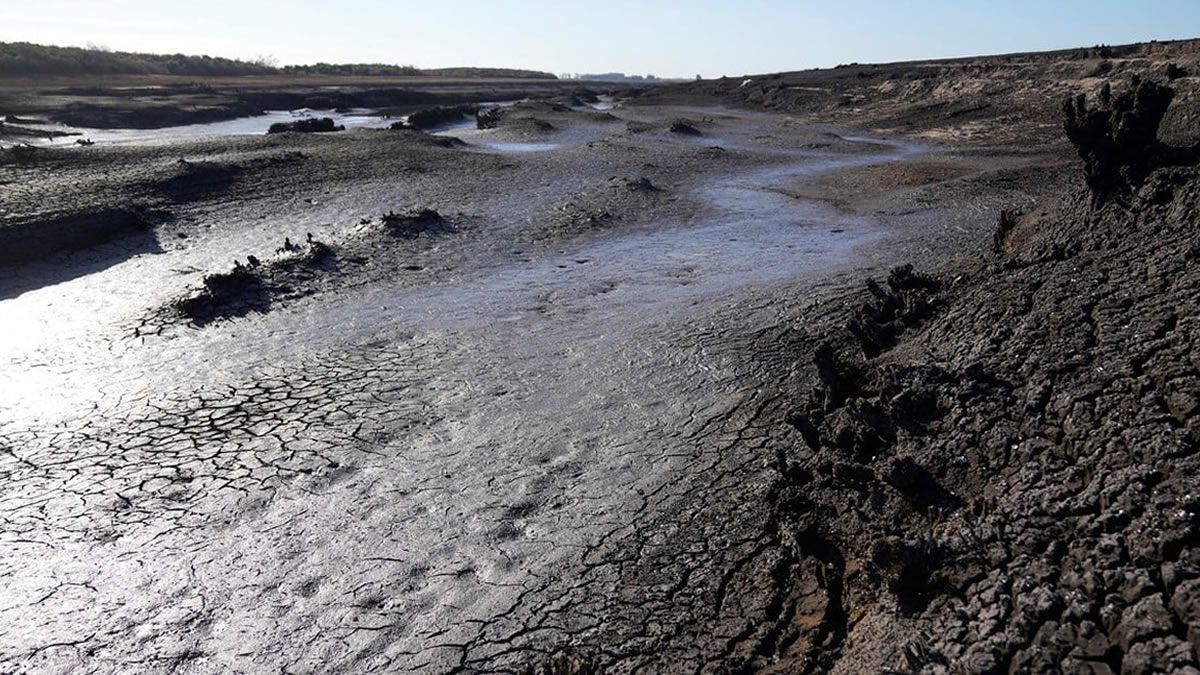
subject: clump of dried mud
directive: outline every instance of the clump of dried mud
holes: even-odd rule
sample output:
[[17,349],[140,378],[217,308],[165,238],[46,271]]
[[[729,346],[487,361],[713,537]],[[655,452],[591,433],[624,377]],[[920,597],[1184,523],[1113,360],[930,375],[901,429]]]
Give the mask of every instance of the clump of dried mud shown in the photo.
[[336,125],[332,118],[311,118],[285,123],[281,122],[272,124],[268,130],[267,134],[274,134],[290,132],[307,133],[326,133],[346,130],[343,125]]
[[[139,329],[139,333],[158,332],[166,326],[181,320],[194,326],[203,326],[216,321],[267,312],[282,303],[348,286],[361,285],[411,260],[417,240],[454,233],[453,225],[435,210],[428,208],[399,213],[390,210],[377,219],[364,218],[349,237],[333,246],[308,234],[305,242],[298,244],[287,239],[266,262],[249,255],[245,264],[235,260],[231,269],[205,274],[201,285],[157,312]],[[404,269],[421,272],[422,266],[409,264]]]
[[195,325],[204,325],[220,319],[267,311],[272,303],[284,298],[306,295],[312,292],[311,285],[305,282],[336,267],[334,252],[328,245],[312,238],[311,233],[304,244],[298,245],[288,240],[276,251],[276,256],[264,262],[253,256],[248,256],[246,264],[236,261],[230,270],[208,274],[203,278],[202,287],[195,292],[176,301],[172,308]]

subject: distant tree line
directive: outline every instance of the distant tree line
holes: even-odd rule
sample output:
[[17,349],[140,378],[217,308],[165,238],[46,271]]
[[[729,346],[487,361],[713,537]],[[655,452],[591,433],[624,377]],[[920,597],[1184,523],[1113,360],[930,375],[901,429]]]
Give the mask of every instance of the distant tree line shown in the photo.
[[216,76],[274,74],[278,70],[266,64],[209,56],[167,55],[112,51],[96,48],[59,47],[20,42],[15,43],[0,43],[0,75],[92,75],[147,74],[197,76]]
[[0,75],[17,76],[128,75],[227,76],[288,74],[292,75],[363,76],[437,76],[451,78],[490,78],[557,79],[553,74],[539,71],[497,68],[460,68],[418,69],[410,65],[366,64],[318,64],[276,67],[272,58],[264,56],[252,61],[178,54],[167,55],[114,51],[97,47],[84,48],[48,46],[22,42],[8,43],[0,42]]
[[450,78],[501,78],[524,79],[557,79],[555,75],[547,72],[530,70],[499,68],[463,67],[428,69],[419,69],[410,65],[370,64],[339,64],[318,63],[309,65],[294,65],[284,66],[281,71],[288,74],[302,75],[345,76],[434,76]]
[[323,62],[309,65],[291,65],[285,66],[280,70],[286,74],[301,75],[370,76],[413,76],[421,74],[418,68],[408,65],[368,64],[332,64]]

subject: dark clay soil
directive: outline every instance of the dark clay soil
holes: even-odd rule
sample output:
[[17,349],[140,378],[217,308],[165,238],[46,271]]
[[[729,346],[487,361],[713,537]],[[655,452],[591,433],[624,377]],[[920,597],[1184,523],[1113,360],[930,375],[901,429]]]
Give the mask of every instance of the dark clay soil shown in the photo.
[[[1191,119],[1188,109],[1167,111],[1172,99],[1191,102],[1192,83],[1177,90],[1135,77],[1103,83],[1096,95],[1061,101],[1053,117],[1079,157],[1065,177],[1064,193],[1025,214],[1002,213],[990,249],[920,272],[907,265],[868,283],[862,299],[845,307],[844,329],[808,334],[817,346],[799,367],[786,424],[794,431],[794,445],[779,454],[770,526],[782,548],[777,620],[740,662],[748,669],[778,672],[1196,672],[1200,662],[1200,508],[1195,477],[1200,459],[1200,175],[1197,137],[1174,125],[1175,147],[1156,141],[1160,120]],[[938,177],[963,175],[950,160],[929,168]],[[823,180],[837,200],[838,176]],[[862,195],[847,193],[844,204],[863,203]]]
[[794,449],[781,458],[777,499],[780,534],[794,556],[791,573],[803,576],[803,561],[816,554],[832,560],[817,606],[803,606],[830,636],[828,645],[778,653],[801,670],[888,668],[930,671],[1010,672],[1062,667],[1072,672],[1179,672],[1196,666],[1200,621],[1200,518],[1194,478],[1200,441],[1200,371],[1195,358],[1200,332],[1198,301],[1200,171],[1183,168],[1158,170],[1126,210],[1114,205],[1092,214],[1084,191],[1019,221],[999,252],[955,270],[915,281],[902,273],[872,287],[865,305],[813,360],[813,386],[803,385],[790,424],[798,431]]

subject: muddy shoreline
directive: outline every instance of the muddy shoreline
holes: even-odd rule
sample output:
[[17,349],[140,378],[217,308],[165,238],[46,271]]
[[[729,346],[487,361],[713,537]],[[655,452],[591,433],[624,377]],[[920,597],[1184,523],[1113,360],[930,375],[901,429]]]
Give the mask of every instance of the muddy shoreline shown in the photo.
[[[467,104],[532,98],[541,99],[569,98],[579,91],[617,93],[627,88],[610,84],[547,80],[447,80],[393,81],[374,85],[357,80],[321,79],[320,85],[306,82],[304,78],[281,78],[277,83],[247,78],[246,84],[233,79],[216,82],[161,83],[150,77],[146,81],[110,82],[99,79],[85,86],[0,80],[0,110],[16,118],[36,119],[74,127],[105,129],[148,129],[217,122],[264,114],[268,110],[299,110],[366,109],[396,116],[431,106]],[[0,140],[5,139],[4,127],[0,125]]]
[[[613,666],[671,654],[697,664],[722,660],[722,640],[641,633],[648,615],[683,630],[677,616],[698,616],[689,630],[713,636],[763,621],[776,586],[758,558],[767,542],[769,459],[782,439],[751,411],[781,408],[782,366],[797,354],[788,324],[799,319],[814,328],[837,319],[824,304],[853,290],[861,275],[893,263],[901,250],[938,258],[957,244],[932,233],[961,228],[964,240],[979,236],[955,211],[966,200],[987,211],[1030,198],[1019,191],[969,194],[912,216],[926,173],[858,210],[803,194],[821,176],[934,162],[937,149],[852,141],[833,128],[797,128],[774,115],[713,108],[619,108],[605,112],[540,104],[514,108],[496,128],[460,133],[464,146],[416,131],[360,130],[338,134],[286,134],[165,144],[44,149],[31,161],[4,165],[6,230],[54,238],[50,223],[78,232],[79,218],[112,210],[155,215],[142,235],[103,232],[109,243],[81,242],[4,270],[6,316],[27,326],[8,340],[8,374],[22,385],[7,392],[1,435],[13,450],[5,469],[10,572],[40,561],[13,596],[35,600],[61,584],[87,583],[88,593],[56,593],[40,604],[42,616],[0,648],[6,662],[44,670],[70,670],[86,659],[101,669],[119,669],[147,658],[188,659],[202,669],[295,664],[485,670],[517,666],[576,642],[610,646]],[[292,605],[295,619],[261,623],[255,608],[275,596]],[[684,524],[698,549],[645,547]],[[192,608],[161,624],[162,603],[182,590]],[[149,643],[126,642],[120,633],[158,620]],[[234,299],[177,305],[194,294],[231,288]],[[438,227],[406,224],[404,213],[436,209]],[[656,599],[638,610],[611,602],[627,592]],[[70,607],[111,607],[103,619],[81,619]],[[235,268],[249,269],[234,284],[203,281]],[[739,535],[705,553],[714,527]],[[747,608],[734,616],[722,598],[735,590]],[[671,133],[678,119],[690,119],[700,136]],[[309,234],[331,253],[316,257],[303,251]],[[252,624],[258,647],[231,647]],[[675,577],[689,593],[654,591]],[[148,577],[127,567],[134,559],[159,571]],[[179,307],[203,307],[203,319],[172,311]],[[366,548],[336,534],[349,526]],[[988,185],[989,173],[955,178]],[[735,441],[762,428],[762,442]],[[121,590],[132,573],[141,591]],[[7,619],[26,614],[19,598]],[[557,624],[565,602],[572,624]]]
[[[990,573],[1007,568],[1037,586],[1035,554],[1065,559],[1039,539],[1014,550],[1002,534],[953,528],[970,513],[992,526],[1045,524],[985,489],[993,466],[1016,482],[1033,446],[1003,437],[1016,465],[997,461],[985,431],[951,449],[933,416],[897,431],[855,427],[862,410],[924,411],[929,399],[981,402],[975,428],[1008,428],[1010,400],[1067,406],[1034,383],[1016,393],[994,383],[1019,355],[1036,355],[1036,330],[985,357],[990,306],[1015,323],[1023,294],[1060,286],[1078,259],[1054,253],[1058,240],[1000,259],[992,239],[1003,212],[1048,213],[1075,222],[1060,198],[1080,188],[1077,164],[1059,143],[932,143],[958,134],[848,132],[820,115],[755,110],[730,95],[681,89],[676,99],[623,98],[609,111],[553,98],[513,106],[481,129],[457,128],[452,136],[388,129],[44,149],[0,163],[0,238],[26,253],[0,261],[0,318],[10,326],[0,412],[3,538],[0,572],[11,581],[10,604],[0,610],[0,664],[42,672],[149,670],[425,670],[433,672],[714,671],[982,667],[1037,662],[1009,648],[1046,624],[1015,619],[978,641],[953,620],[956,595],[984,598],[971,611],[997,611],[1013,582]],[[912,322],[911,334],[852,369],[855,352],[866,278],[880,279],[879,303],[926,303],[919,317],[876,308],[869,316]],[[989,535],[996,561],[982,566],[952,543]],[[1175,549],[1169,592],[1190,587],[1186,547]],[[938,584],[912,583],[908,560],[932,561]],[[1044,311],[1033,320],[1067,334],[1070,312]],[[1085,561],[1096,541],[1083,539],[1066,557]],[[874,130],[868,119],[844,115],[845,127]],[[851,384],[829,396],[829,371]],[[900,387],[917,395],[899,403],[884,394]],[[813,417],[806,400],[837,401]],[[935,627],[947,640],[917,640]],[[1046,489],[1039,505],[1062,497]]]

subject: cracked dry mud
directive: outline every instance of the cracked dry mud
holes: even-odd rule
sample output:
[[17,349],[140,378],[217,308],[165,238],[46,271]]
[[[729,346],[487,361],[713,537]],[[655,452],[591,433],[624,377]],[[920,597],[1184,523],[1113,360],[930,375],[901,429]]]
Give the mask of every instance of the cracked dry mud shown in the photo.
[[[504,142],[528,141],[526,128],[466,133],[467,147],[447,147],[406,131],[191,142],[50,156],[51,168],[21,167],[22,181],[61,171],[58,220],[136,194],[145,206],[172,212],[149,246],[136,234],[11,270],[0,314],[9,326],[0,440],[0,569],[6,587],[0,612],[0,670],[18,672],[318,672],[337,671],[519,672],[552,655],[577,654],[605,670],[710,670],[826,643],[831,594],[822,552],[796,559],[779,541],[770,499],[778,453],[795,443],[795,432],[780,422],[793,404],[785,389],[794,360],[813,348],[809,335],[844,316],[824,309],[870,272],[980,238],[1000,208],[1030,202],[1021,189],[951,190],[936,203],[910,190],[860,215],[786,193],[832,172],[919,159],[933,149],[847,138],[768,115],[720,110],[617,110],[637,127],[558,114],[540,152],[504,152]],[[333,249],[336,265],[297,277],[265,306],[198,327],[161,310],[240,257],[268,258],[285,237],[299,243],[309,231]],[[451,234],[383,239],[363,235],[361,220],[416,206],[435,208],[456,226]],[[238,175],[184,199],[161,199],[163,180],[178,188],[179,156],[192,161],[231,161]],[[4,185],[6,206],[38,202],[34,182]],[[669,119],[706,119],[698,139],[671,135]]]
[[1085,167],[1062,196],[1026,214],[1002,213],[990,252],[960,259],[932,276],[899,266],[882,283],[868,282],[868,299],[816,352],[790,422],[802,439],[778,458],[779,479],[773,494],[781,536],[796,568],[811,555],[828,561],[824,649],[798,652],[786,643],[780,670],[948,672],[1200,673],[1200,605],[1197,601],[1200,521],[1195,479],[1200,436],[1196,325],[1200,146],[1162,144],[1156,133],[1176,90],[1135,76],[1091,100],[1084,94],[1063,104],[1064,128]]
[[1200,607],[1196,602],[1199,521],[1195,478],[1200,426],[1197,401],[1196,261],[1200,252],[1195,167],[1158,169],[1125,208],[1113,205],[1091,213],[1086,190],[1020,220],[1001,251],[939,280],[896,273],[844,333],[814,359],[818,384],[799,400],[793,424],[803,439],[780,457],[781,478],[774,496],[782,532],[797,555],[822,551],[831,559],[840,616],[824,614],[837,648],[815,654],[791,653],[800,668],[854,672],[894,668],[912,672],[1195,673]]

